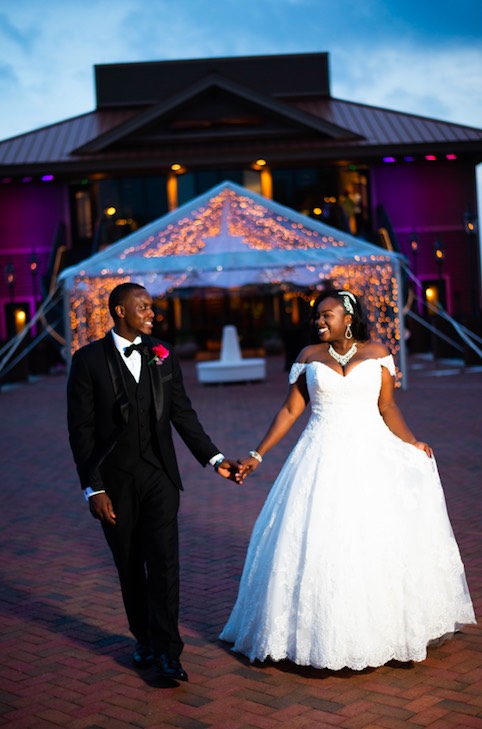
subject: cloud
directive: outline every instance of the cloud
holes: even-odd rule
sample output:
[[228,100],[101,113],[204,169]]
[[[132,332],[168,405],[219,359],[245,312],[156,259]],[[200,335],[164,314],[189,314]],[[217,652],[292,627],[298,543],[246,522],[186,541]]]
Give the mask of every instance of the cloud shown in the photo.
[[207,7],[205,0],[95,0],[42,0],[23,0],[9,5],[9,10],[0,14],[0,90],[2,94],[2,115],[0,119],[0,139],[88,111],[95,107],[93,69],[95,64],[231,56],[329,51],[333,94],[343,98],[480,126],[481,118],[477,95],[482,87],[482,52],[470,39],[482,33],[480,0],[458,0],[456,13],[450,0],[439,0],[436,13],[421,0],[346,0],[342,4],[327,0],[218,0]]
[[23,29],[13,22],[10,19],[5,13],[0,13],[0,35],[1,45],[3,52],[8,51],[8,47],[15,47],[25,51],[28,51],[31,46],[35,32],[34,28],[30,25]]
[[482,84],[482,48],[451,47],[428,51],[417,47],[404,46],[403,48],[374,48],[368,56],[361,47],[355,51],[338,50],[334,54],[331,62],[332,72],[332,94],[338,97],[369,104],[465,124],[480,127],[482,122],[480,95]]
[[5,91],[14,89],[15,85],[18,81],[18,78],[12,66],[7,64],[0,64],[0,93]]

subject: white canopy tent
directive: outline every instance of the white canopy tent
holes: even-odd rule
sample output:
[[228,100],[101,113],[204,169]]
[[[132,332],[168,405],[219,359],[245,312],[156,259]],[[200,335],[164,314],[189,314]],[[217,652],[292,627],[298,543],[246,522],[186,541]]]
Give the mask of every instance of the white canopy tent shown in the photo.
[[328,280],[337,287],[349,289],[364,297],[369,317],[381,338],[385,340],[398,361],[400,370],[405,371],[399,256],[294,211],[230,182],[224,182],[178,209],[162,217],[77,265],[63,271],[60,278],[64,291],[67,335],[73,350],[102,335],[112,324],[107,308],[108,295],[114,286],[125,281],[133,281],[145,286],[153,296],[172,295],[176,290],[195,287],[235,289],[248,285],[286,284],[318,290]]

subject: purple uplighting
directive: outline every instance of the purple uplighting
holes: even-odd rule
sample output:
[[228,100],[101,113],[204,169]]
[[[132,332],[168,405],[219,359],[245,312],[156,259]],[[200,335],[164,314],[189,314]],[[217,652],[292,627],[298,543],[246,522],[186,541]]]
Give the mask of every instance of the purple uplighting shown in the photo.
[[383,158],[383,162],[388,163],[393,163],[396,161],[395,157],[389,156]]
[[44,175],[41,177],[41,181],[45,182],[54,180],[54,176],[52,175]]

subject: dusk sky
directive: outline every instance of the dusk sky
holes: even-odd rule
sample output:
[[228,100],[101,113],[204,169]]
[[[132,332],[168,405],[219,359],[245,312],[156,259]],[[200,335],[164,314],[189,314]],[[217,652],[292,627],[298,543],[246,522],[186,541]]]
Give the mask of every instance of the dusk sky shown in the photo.
[[93,66],[107,63],[312,52],[329,52],[332,96],[465,124],[482,128],[482,2],[478,0],[398,0],[390,2],[379,0],[217,0],[59,0],[0,0],[0,140],[92,110],[95,106]]

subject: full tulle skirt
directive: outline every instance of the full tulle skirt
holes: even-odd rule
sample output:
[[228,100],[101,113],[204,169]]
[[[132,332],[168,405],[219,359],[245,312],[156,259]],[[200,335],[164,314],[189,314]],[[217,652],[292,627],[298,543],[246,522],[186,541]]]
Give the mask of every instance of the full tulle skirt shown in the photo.
[[358,439],[341,438],[344,426],[331,427],[331,415],[324,410],[314,415],[287,460],[273,486],[253,529],[236,602],[220,638],[233,644],[233,650],[260,661],[289,659],[297,664],[336,670],[347,667],[357,670],[383,665],[389,661],[423,661],[430,643],[448,636],[475,619],[460,554],[450,523],[435,459],[394,436],[375,412],[365,430],[357,428]]

